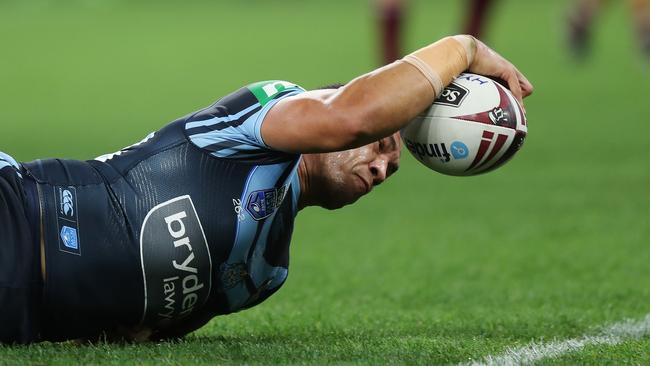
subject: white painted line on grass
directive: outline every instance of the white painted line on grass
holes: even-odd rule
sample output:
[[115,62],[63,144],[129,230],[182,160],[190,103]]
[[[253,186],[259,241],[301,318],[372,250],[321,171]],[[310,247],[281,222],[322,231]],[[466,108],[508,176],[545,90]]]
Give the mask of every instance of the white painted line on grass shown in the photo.
[[517,348],[509,348],[503,353],[499,355],[491,355],[484,358],[480,361],[458,364],[464,366],[494,366],[498,365],[507,366],[532,364],[543,359],[558,357],[566,353],[573,352],[580,350],[586,346],[593,345],[616,345],[632,339],[639,339],[650,334],[650,313],[641,320],[626,320],[603,328],[600,332],[593,335],[584,335],[578,338],[544,343],[539,343],[533,342],[525,346]]

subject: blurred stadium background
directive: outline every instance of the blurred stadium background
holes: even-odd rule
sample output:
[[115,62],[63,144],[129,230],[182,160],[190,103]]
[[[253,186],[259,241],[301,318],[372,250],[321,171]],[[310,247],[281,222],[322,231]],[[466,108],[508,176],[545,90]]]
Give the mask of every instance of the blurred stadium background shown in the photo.
[[[215,320],[183,342],[166,344],[76,346],[71,344],[0,348],[0,364],[121,364],[398,363],[447,364],[475,360],[528,342],[576,337],[625,318],[640,319],[650,312],[650,119],[650,66],[637,49],[625,4],[616,0],[599,19],[591,56],[579,62],[571,58],[565,46],[566,1],[500,1],[492,14],[485,40],[521,68],[537,88],[527,101],[530,135],[518,157],[498,171],[471,179],[440,176],[422,167],[404,151],[401,172],[356,205],[334,213],[310,207],[299,215],[294,236],[289,281],[279,293],[257,308]],[[344,82],[377,66],[380,61],[374,12],[368,1],[262,0],[230,1],[0,0],[0,149],[23,161],[48,157],[87,159],[128,146],[177,117],[197,109],[241,86],[257,80],[284,79],[311,88],[334,82]],[[408,51],[458,31],[463,20],[463,1],[411,1],[405,38]],[[613,346],[593,346],[552,360],[552,364],[650,363],[650,338],[639,338]]]

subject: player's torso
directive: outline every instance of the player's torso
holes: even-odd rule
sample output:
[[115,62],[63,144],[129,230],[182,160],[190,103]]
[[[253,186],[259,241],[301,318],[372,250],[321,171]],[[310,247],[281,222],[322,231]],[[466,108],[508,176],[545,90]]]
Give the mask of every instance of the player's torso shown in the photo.
[[[128,326],[168,327],[198,316],[222,314],[240,310],[262,301],[280,287],[287,277],[289,243],[297,203],[296,180],[297,156],[286,155],[261,163],[215,158],[191,143],[186,136],[185,121],[179,120],[150,136],[141,143],[116,154],[107,155],[90,162],[50,160],[26,164],[29,173],[38,183],[43,221],[46,267],[44,302],[44,337],[51,339],[85,336],[99,329],[109,329],[117,323]],[[61,327],[71,330],[62,337]]]

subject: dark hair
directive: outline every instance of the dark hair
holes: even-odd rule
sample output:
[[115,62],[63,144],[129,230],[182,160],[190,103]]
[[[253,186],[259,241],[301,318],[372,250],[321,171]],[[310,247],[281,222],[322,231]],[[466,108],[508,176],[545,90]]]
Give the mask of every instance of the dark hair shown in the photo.
[[330,84],[316,88],[313,90],[317,90],[334,89],[338,89],[345,85],[346,84],[340,83],[332,83],[334,84]]

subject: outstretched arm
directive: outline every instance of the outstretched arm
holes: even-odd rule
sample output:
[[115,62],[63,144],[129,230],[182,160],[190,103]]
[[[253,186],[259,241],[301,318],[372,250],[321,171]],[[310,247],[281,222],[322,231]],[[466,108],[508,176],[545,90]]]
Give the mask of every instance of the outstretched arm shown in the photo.
[[404,59],[362,75],[337,90],[313,90],[279,101],[265,117],[262,127],[262,135],[267,145],[279,150],[297,153],[313,153],[343,150],[358,147],[385,137],[397,131],[430,105],[445,86],[449,84],[455,76],[466,70],[481,74],[500,78],[506,81],[515,96],[520,100],[532,92],[532,85],[512,64],[482,43],[469,36],[448,37],[408,55]]

